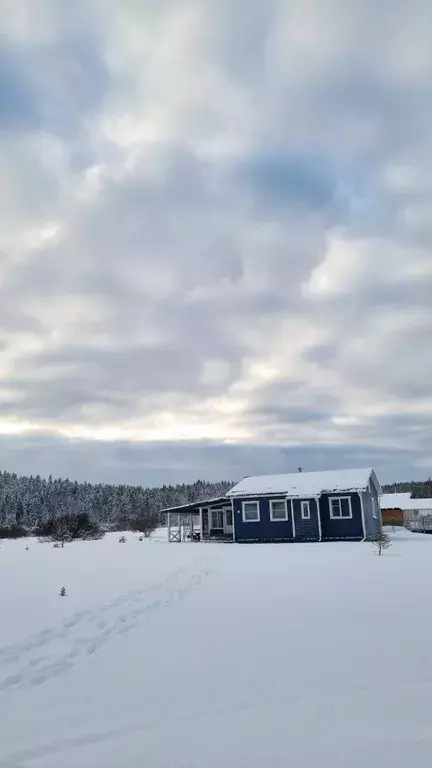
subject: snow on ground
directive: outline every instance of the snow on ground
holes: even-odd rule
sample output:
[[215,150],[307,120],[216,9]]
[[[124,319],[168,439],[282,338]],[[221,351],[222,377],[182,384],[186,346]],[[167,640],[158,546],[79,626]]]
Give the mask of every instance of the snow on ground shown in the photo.
[[[393,535],[393,547],[380,558],[373,555],[370,544],[358,543],[263,545],[207,544],[170,544],[158,539],[142,542],[129,533],[126,544],[119,544],[117,534],[99,541],[75,543],[60,549],[31,540],[28,552],[23,541],[2,542],[0,552],[0,768],[238,768],[316,768],[397,768],[429,766],[432,747],[432,617],[429,586],[432,573],[432,536],[399,532]],[[68,597],[57,594],[64,584]]]

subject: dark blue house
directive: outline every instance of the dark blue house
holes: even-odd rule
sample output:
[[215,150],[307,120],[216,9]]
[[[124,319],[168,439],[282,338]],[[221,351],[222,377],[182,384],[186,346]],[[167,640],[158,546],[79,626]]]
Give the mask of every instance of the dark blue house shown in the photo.
[[367,536],[380,531],[382,526],[379,499],[381,488],[374,471],[370,469],[356,469],[259,476],[246,478],[233,487],[226,496],[166,510],[168,523],[168,537],[170,541],[218,539],[240,542],[274,542],[362,540]]

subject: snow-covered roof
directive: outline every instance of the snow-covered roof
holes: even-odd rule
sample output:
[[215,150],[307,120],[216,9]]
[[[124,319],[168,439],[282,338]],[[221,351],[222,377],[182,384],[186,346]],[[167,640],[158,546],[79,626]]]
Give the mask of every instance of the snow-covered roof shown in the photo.
[[408,511],[413,510],[423,511],[428,512],[432,512],[432,498],[423,498],[419,499],[409,499],[404,505],[403,509]]
[[406,504],[410,502],[411,497],[411,493],[389,493],[380,495],[380,505],[381,509],[407,509]]
[[216,505],[223,506],[223,505],[227,506],[227,496],[221,496],[208,499],[186,503],[184,504],[158,510],[162,514],[170,512],[178,513],[185,512],[191,512],[195,511],[198,515],[200,508],[205,507]]
[[312,472],[300,472],[289,474],[282,474],[248,477],[239,482],[228,492],[227,496],[255,496],[275,494],[282,494],[292,497],[307,497],[316,496],[322,493],[361,491],[366,490],[372,477],[377,490],[381,490],[373,469],[355,469]]

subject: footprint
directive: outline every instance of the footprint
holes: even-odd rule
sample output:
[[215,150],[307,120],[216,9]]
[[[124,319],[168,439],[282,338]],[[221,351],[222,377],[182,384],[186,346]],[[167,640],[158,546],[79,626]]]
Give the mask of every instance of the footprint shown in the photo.
[[47,661],[47,657],[41,656],[42,657],[37,657],[33,659],[32,659],[27,663],[27,667],[33,668],[46,661]]
[[18,686],[21,682],[22,679],[20,674],[16,674],[16,675],[11,676],[2,681],[0,685],[0,690],[6,690],[6,689]]
[[96,651],[97,650],[97,646],[95,642],[91,642],[88,647],[86,652],[88,656],[89,656],[93,655]]

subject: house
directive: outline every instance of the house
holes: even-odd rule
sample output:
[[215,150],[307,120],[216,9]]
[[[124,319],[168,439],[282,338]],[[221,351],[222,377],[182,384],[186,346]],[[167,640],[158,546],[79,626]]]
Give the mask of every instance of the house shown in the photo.
[[411,498],[411,493],[389,493],[380,495],[380,504],[382,520],[383,525],[404,525],[404,511],[409,505]]
[[380,531],[382,526],[379,502],[381,488],[374,471],[370,469],[345,470],[269,475],[246,478],[235,485],[225,496],[164,510],[167,515],[169,541],[218,539],[240,542],[280,542],[352,540],[362,540],[367,536]]

